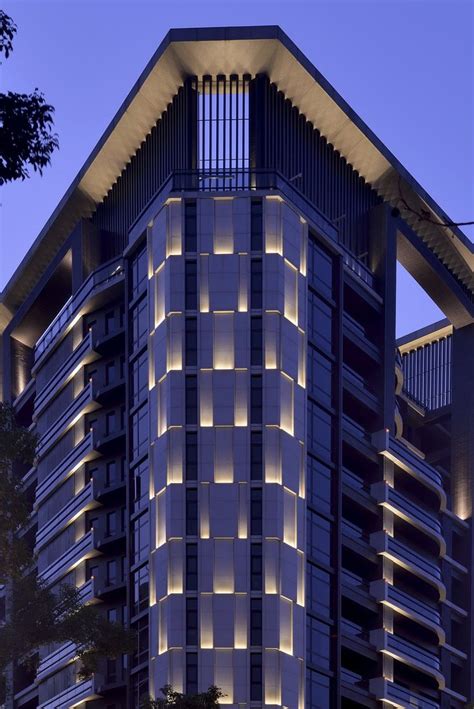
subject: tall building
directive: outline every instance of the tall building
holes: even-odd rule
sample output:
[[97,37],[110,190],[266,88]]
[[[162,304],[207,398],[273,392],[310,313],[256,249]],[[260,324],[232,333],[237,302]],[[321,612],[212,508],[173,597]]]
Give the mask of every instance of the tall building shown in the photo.
[[[36,674],[14,669],[14,707],[126,709],[166,684],[192,694],[216,683],[225,693],[223,704],[240,708],[405,707],[459,709],[474,699],[473,659],[472,504],[474,473],[474,366],[473,244],[454,226],[441,226],[448,218],[278,27],[171,30],[5,289],[1,299],[3,399],[13,402],[19,421],[39,434],[37,465],[23,476],[32,501],[31,523],[23,533],[37,553],[38,574],[49,585],[76,584],[85,600],[137,631],[134,656],[104,662],[92,680],[76,680],[75,646],[44,647]],[[396,260],[401,262],[444,312],[446,321],[395,342]]]

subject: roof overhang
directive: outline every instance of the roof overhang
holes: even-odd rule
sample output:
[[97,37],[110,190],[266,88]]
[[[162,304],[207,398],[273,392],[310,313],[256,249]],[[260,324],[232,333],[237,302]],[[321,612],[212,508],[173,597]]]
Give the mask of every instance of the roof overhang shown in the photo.
[[[278,26],[258,27],[183,29],[170,30],[127,97],[111,123],[2,293],[0,304],[0,327],[22,303],[41,276],[51,258],[55,254],[79,219],[90,215],[102,200],[163,112],[185,78],[190,75],[244,73],[252,74],[266,73],[269,77],[363,177],[388,201],[396,204],[401,184],[406,199],[417,209],[421,206],[432,214],[434,220],[449,221],[447,216],[386,148]],[[411,226],[468,288],[473,289],[474,246],[459,229],[436,226],[426,222],[421,223],[410,217]]]

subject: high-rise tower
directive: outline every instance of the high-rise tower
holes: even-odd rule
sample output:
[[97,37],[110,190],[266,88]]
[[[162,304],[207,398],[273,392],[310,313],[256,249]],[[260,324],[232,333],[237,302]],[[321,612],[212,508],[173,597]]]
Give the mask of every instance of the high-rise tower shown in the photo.
[[[15,667],[13,707],[126,709],[166,684],[193,694],[215,683],[226,693],[222,703],[241,708],[409,707],[459,709],[473,699],[472,489],[474,477],[473,246],[457,228],[440,226],[446,216],[278,27],[171,30],[6,288],[1,299],[3,399],[14,403],[19,421],[39,433],[37,466],[24,473],[32,501],[31,524],[24,533],[37,553],[37,572],[52,588],[67,582],[80,587],[84,599],[137,631],[137,651],[130,657],[104,663],[91,681],[77,681],[74,645],[42,648],[36,674]],[[395,342],[396,259],[406,267],[443,310],[446,322]],[[400,191],[413,210],[429,210],[430,220],[420,221],[400,203]]]

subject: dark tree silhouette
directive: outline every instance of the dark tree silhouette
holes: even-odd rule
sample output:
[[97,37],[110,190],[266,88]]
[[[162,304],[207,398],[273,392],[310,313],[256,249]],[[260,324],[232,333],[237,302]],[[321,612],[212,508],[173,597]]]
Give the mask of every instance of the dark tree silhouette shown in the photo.
[[[43,170],[50,162],[52,153],[59,146],[57,136],[53,131],[53,120],[54,108],[46,102],[43,94],[36,88],[29,94],[11,92],[0,93],[0,185],[19,179],[23,180],[29,177],[29,168],[42,174]],[[13,49],[13,40],[17,30],[16,24],[4,11],[0,9],[0,54],[8,58]]]
[[29,669],[34,669],[38,660],[38,649],[46,644],[72,642],[76,645],[79,664],[79,677],[88,678],[96,671],[99,659],[104,657],[114,659],[135,649],[135,635],[118,623],[110,622],[96,605],[82,605],[79,588],[64,584],[55,594],[36,575],[33,551],[17,534],[29,518],[31,505],[22,485],[22,469],[33,464],[37,439],[28,429],[17,425],[13,407],[0,401],[0,584],[9,584],[11,593],[8,616],[5,623],[0,625],[0,705],[3,701],[8,689],[5,677],[8,666],[12,663],[20,664]]
[[148,699],[140,706],[145,709],[214,709],[220,706],[219,699],[225,696],[223,692],[218,687],[214,686],[209,687],[207,692],[196,694],[184,694],[174,691],[170,685],[166,685],[160,690],[164,698],[156,699]]

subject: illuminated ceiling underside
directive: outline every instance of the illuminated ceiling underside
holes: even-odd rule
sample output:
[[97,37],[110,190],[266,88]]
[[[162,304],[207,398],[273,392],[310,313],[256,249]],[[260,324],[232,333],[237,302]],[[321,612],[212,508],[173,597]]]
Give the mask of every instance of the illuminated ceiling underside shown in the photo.
[[[167,106],[187,75],[246,73],[252,74],[265,73],[306,116],[362,176],[388,201],[394,204],[398,198],[400,179],[404,195],[413,207],[429,209],[435,219],[447,221],[447,217],[279,28],[274,27],[230,29],[171,30],[158,49],[96,147],[2,294],[2,301],[10,311],[14,311],[26,297],[79,218],[89,216],[102,200]],[[469,289],[473,289],[474,252],[472,245],[460,231],[418,222],[414,214],[411,226],[436,255]]]

